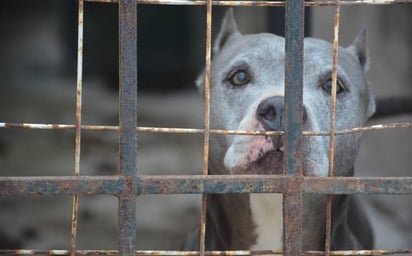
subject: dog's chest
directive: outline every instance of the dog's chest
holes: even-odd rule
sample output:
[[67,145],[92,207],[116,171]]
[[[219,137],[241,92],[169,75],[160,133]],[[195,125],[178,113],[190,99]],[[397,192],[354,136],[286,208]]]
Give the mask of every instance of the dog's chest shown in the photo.
[[282,194],[250,194],[250,203],[252,215],[252,218],[256,226],[256,230],[257,238],[256,244],[251,247],[251,250],[282,250],[283,230],[283,205]]

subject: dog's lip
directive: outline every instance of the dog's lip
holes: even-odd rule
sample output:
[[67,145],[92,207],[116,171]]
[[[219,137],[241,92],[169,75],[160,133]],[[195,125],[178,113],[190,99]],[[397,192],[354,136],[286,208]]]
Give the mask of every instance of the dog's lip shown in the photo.
[[283,146],[276,149],[270,150],[257,159],[244,165],[240,166],[235,166],[231,168],[232,174],[283,174]]

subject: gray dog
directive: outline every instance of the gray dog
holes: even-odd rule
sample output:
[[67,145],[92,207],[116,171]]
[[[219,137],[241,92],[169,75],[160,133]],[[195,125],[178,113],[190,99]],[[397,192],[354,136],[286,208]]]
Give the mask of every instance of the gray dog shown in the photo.
[[[278,131],[283,129],[285,42],[284,38],[271,34],[263,34],[242,35],[238,30],[233,15],[233,10],[229,10],[226,14],[220,31],[214,44],[211,74],[211,127],[217,129],[242,130],[259,130]],[[209,195],[208,200],[206,235],[206,250],[249,250],[282,249],[282,194],[230,194],[228,195]],[[211,137],[211,146],[209,168],[210,174],[282,174],[283,145],[282,137],[254,136],[216,136]],[[365,75],[367,67],[367,56],[365,44],[365,31],[363,30],[349,47],[339,49],[338,83],[337,92],[336,129],[343,129],[363,126],[375,111],[375,102],[369,91]],[[315,38],[306,38],[304,42],[304,83],[303,94],[304,114],[303,118],[304,130],[313,130],[317,131],[330,129],[330,104],[333,46],[329,43]],[[332,249],[372,249],[373,236],[366,219],[360,210],[354,198],[350,196],[335,196],[333,202]],[[320,250],[324,248],[325,230],[325,195],[304,195],[303,230],[303,250]],[[313,136],[304,136],[301,150],[303,157],[304,176],[328,176],[328,153],[329,137]],[[353,176],[354,163],[359,147],[360,134],[336,136],[334,175],[339,176]],[[186,240],[185,249],[190,250],[198,249],[198,229]],[[203,89],[203,75],[197,81],[199,88]]]

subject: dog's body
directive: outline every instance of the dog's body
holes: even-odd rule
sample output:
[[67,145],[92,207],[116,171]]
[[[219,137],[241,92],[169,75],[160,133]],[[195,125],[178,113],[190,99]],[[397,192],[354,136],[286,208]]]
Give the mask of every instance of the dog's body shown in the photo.
[[[226,15],[214,46],[214,56],[211,73],[211,127],[217,129],[240,130],[283,130],[284,86],[284,72],[285,52],[284,38],[271,34],[243,35],[239,33],[231,10]],[[206,249],[215,250],[282,249],[282,194],[229,194],[227,195],[209,195],[206,228]],[[282,174],[283,142],[281,137],[255,136],[216,136],[211,136],[209,168],[210,174]],[[361,32],[349,48],[340,48],[339,55],[336,124],[336,129],[342,129],[362,126],[375,111],[374,100],[370,94],[365,76],[367,62],[365,44],[365,33]],[[330,102],[332,58],[332,44],[318,39],[308,38],[304,41],[303,129],[317,131],[330,129]],[[352,197],[347,196],[334,197],[333,208],[332,249],[372,249],[372,236],[368,225]],[[323,249],[325,234],[325,195],[304,195],[303,228],[303,250]],[[303,167],[305,176],[328,176],[328,153],[329,137],[305,136],[302,145]],[[335,166],[334,175],[339,176],[352,176],[354,163],[359,146],[359,133],[335,137]],[[186,242],[185,249],[197,249],[199,244],[197,231]],[[198,80],[198,87],[203,88],[203,77]]]

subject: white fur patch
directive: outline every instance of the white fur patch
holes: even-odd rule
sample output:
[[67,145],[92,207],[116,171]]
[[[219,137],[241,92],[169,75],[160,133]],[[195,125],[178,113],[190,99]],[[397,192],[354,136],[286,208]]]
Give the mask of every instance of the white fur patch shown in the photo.
[[257,243],[251,247],[251,250],[281,250],[283,243],[283,198],[282,194],[250,194],[250,203],[252,214],[252,219],[256,225]]

